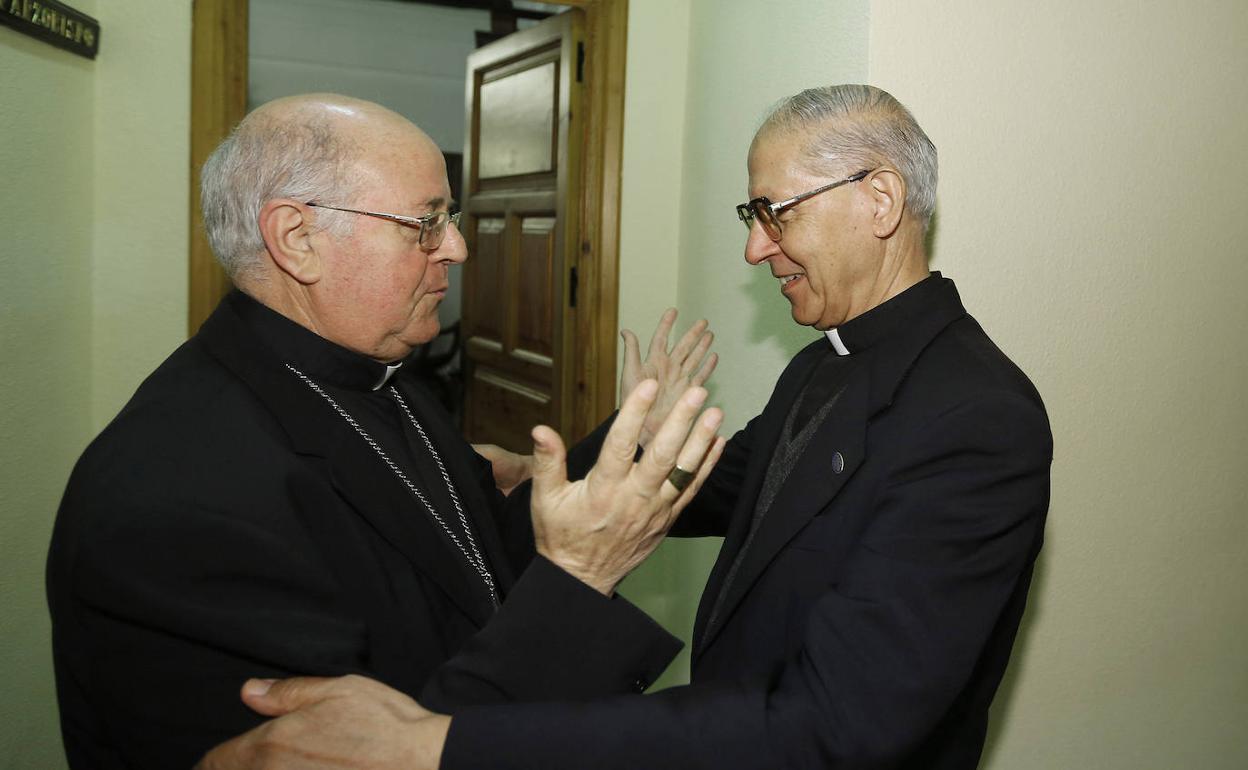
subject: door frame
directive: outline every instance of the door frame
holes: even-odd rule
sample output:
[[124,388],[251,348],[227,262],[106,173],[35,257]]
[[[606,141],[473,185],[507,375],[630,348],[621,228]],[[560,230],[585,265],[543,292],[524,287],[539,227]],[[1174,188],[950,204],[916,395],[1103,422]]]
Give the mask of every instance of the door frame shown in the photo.
[[[578,259],[577,313],[584,332],[582,344],[574,345],[569,436],[583,436],[615,409],[616,399],[620,202],[628,0],[554,0],[557,4],[578,7],[584,12],[584,137],[580,181],[580,253]],[[188,332],[194,333],[230,285],[205,241],[199,197],[199,170],[207,157],[247,112],[248,0],[193,0],[192,25],[189,279],[188,284]]]

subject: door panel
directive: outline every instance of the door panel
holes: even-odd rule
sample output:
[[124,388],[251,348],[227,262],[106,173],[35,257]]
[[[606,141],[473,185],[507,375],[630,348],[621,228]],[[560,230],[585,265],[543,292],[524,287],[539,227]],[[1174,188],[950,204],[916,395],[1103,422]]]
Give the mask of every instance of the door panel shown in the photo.
[[470,259],[475,263],[471,280],[465,279],[473,290],[463,292],[463,323],[467,326],[467,318],[471,315],[474,334],[484,339],[491,339],[501,345],[504,327],[502,298],[504,289],[503,282],[505,220],[502,216],[469,220],[475,224],[475,234],[465,227],[465,233],[474,246],[470,253]]
[[479,364],[473,367],[473,375],[468,382],[466,397],[476,408],[466,413],[465,433],[478,436],[474,441],[486,441],[506,447],[531,450],[532,441],[528,433],[533,425],[546,422],[550,411],[550,398],[546,390],[527,386],[508,373]]
[[493,79],[483,82],[479,91],[480,128],[479,135],[479,177],[485,179],[553,171],[558,139],[555,118],[558,98],[556,60],[501,75],[492,73]]
[[516,355],[530,361],[552,365],[554,349],[552,336],[555,299],[551,294],[554,283],[555,251],[555,228],[557,220],[553,217],[526,217],[521,220],[516,299],[517,319],[514,351]]
[[568,436],[569,383],[574,381],[570,351],[576,309],[569,306],[569,279],[577,259],[578,157],[567,137],[577,134],[576,38],[580,28],[580,11],[572,10],[479,49],[469,57],[467,94],[468,132],[465,143],[464,230],[470,254],[464,269],[464,315],[466,391],[464,432],[471,441],[495,443],[521,453],[531,451],[530,430],[535,423],[548,424]]

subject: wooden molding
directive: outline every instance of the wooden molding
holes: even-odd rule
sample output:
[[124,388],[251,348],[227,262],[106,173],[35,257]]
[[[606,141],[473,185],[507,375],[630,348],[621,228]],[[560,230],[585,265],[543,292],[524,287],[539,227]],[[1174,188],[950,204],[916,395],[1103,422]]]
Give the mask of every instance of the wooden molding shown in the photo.
[[200,170],[207,157],[245,115],[247,106],[248,60],[248,0],[193,0],[191,91],[190,223],[188,302],[188,333],[193,334],[232,285],[216,261],[205,238],[200,203]]
[[582,106],[586,113],[582,172],[581,255],[579,271],[578,343],[574,347],[576,357],[570,433],[574,438],[587,434],[616,408],[616,366],[618,333],[620,194],[623,141],[624,92],[628,10],[628,0],[563,0],[562,4],[580,7],[585,13],[585,63],[586,98]]

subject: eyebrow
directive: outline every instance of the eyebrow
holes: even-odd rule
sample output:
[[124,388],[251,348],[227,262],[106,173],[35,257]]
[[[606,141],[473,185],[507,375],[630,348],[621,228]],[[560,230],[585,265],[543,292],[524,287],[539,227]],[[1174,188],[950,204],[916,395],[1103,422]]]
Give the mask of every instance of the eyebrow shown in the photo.
[[426,200],[411,210],[418,211],[426,211],[430,213],[441,210],[443,210],[444,205],[446,211],[455,211],[458,202],[454,198],[449,199],[442,196],[434,196]]

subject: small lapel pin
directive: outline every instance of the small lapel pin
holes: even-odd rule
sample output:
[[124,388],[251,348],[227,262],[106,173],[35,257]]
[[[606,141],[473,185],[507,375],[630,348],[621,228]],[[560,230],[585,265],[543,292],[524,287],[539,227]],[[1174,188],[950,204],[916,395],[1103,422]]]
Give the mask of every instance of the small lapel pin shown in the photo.
[[835,474],[840,474],[844,469],[845,463],[843,455],[839,451],[835,451],[832,457],[832,468]]

